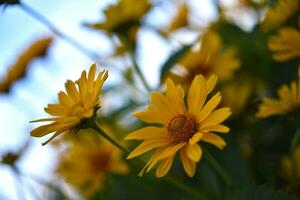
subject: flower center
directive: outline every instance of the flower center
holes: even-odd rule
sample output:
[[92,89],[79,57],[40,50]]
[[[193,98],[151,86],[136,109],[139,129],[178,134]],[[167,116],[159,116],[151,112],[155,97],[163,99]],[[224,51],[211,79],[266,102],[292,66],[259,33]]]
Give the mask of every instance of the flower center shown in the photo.
[[194,117],[190,115],[185,114],[181,114],[181,115],[176,116],[171,119],[167,127],[168,132],[170,135],[174,143],[186,142],[198,131],[199,125]]

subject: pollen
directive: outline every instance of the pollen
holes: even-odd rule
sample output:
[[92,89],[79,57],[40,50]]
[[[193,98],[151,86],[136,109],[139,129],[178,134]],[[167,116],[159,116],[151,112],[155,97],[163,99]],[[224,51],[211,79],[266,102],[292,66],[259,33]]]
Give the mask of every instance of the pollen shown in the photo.
[[168,132],[170,135],[173,142],[173,143],[177,143],[186,142],[198,131],[199,125],[194,117],[190,115],[186,114],[182,114],[176,116],[171,119],[167,127]]

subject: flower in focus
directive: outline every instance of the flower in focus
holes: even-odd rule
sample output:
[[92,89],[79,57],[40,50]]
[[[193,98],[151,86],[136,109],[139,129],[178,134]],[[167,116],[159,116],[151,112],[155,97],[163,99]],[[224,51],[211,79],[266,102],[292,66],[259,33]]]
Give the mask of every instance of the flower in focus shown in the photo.
[[256,116],[260,118],[264,118],[275,115],[283,115],[295,110],[295,109],[299,108],[300,104],[300,67],[299,65],[298,74],[298,82],[294,81],[289,85],[291,86],[285,85],[283,85],[280,89],[279,87],[278,93],[279,99],[273,98],[265,98],[261,104],[259,106],[259,110],[256,115]]
[[144,140],[139,146],[128,155],[128,159],[134,158],[151,150],[156,149],[139,175],[141,176],[145,171],[149,172],[154,166],[158,165],[156,172],[156,177],[161,177],[167,174],[171,167],[176,153],[179,151],[180,156],[184,169],[188,176],[193,177],[196,169],[196,163],[199,162],[202,156],[202,150],[198,142],[203,141],[212,144],[222,150],[226,144],[224,140],[213,132],[227,133],[229,128],[221,124],[231,113],[229,108],[216,108],[222,99],[220,93],[215,94],[210,100],[206,102],[207,96],[215,87],[218,78],[212,74],[207,80],[201,75],[197,75],[194,79],[189,89],[187,96],[187,108],[184,102],[184,89],[179,85],[175,85],[171,78],[166,81],[167,86],[165,95],[155,91],[151,95],[151,103],[145,111],[136,112],[134,116],[147,123],[154,123],[161,124],[163,127],[149,126],[133,132],[126,136],[125,140]]
[[300,197],[300,146],[299,146],[295,148],[291,155],[284,156],[281,160],[281,168],[282,176],[285,180],[289,182],[290,186],[289,184],[288,192],[293,193],[298,197]]
[[221,104],[227,107],[230,107],[232,111],[232,115],[237,115],[242,111],[246,104],[252,92],[253,88],[251,81],[247,80],[243,80],[245,81],[237,81],[227,84],[221,89],[223,97],[222,100]]
[[279,35],[271,37],[268,44],[269,48],[273,51],[273,57],[276,61],[283,62],[298,57],[300,57],[300,32],[297,30],[293,28],[281,28],[279,31]]
[[221,39],[219,35],[215,32],[210,31],[204,34],[200,42],[201,46],[195,50],[193,49],[188,52],[179,62],[180,68],[186,71],[186,73],[181,73],[181,75],[174,73],[171,74],[172,79],[181,84],[186,85],[190,85],[196,75],[200,74],[206,77],[210,76],[211,74],[215,74],[219,77],[220,81],[229,80],[232,76],[235,70],[239,68],[240,62],[236,56],[236,52],[235,49],[231,48],[228,49],[223,52],[221,51],[222,47]]
[[93,64],[90,69],[88,75],[83,71],[79,80],[75,83],[69,80],[65,83],[66,93],[61,91],[58,95],[59,102],[56,104],[49,104],[45,111],[55,117],[51,118],[41,119],[33,121],[34,122],[52,122],[49,124],[43,125],[31,131],[31,136],[37,137],[41,137],[54,132],[53,136],[42,145],[45,145],[53,139],[60,134],[64,132],[68,132],[82,128],[89,128],[85,126],[89,119],[93,118],[95,114],[99,107],[100,102],[99,95],[102,88],[104,82],[108,76],[108,72],[104,70],[100,72],[95,81],[96,66],[97,65]]
[[266,13],[264,20],[262,22],[262,29],[265,31],[267,31],[278,27],[283,24],[292,16],[297,12],[299,4],[299,0],[278,0],[273,7],[269,8]]
[[101,23],[89,24],[88,23],[88,27],[95,29],[102,30],[110,34],[114,33],[117,34],[126,35],[132,38],[134,38],[138,27],[140,26],[140,22],[144,15],[148,12],[151,7],[151,5],[148,0],[141,0],[137,1],[133,0],[119,0],[117,4],[109,6],[104,12],[105,16],[105,21]]
[[82,133],[77,134],[81,138],[78,140],[72,140],[70,144],[64,152],[63,152],[56,170],[57,173],[61,176],[71,185],[75,187],[85,195],[85,196],[90,197],[105,186],[106,179],[107,179],[106,175],[109,173],[120,174],[124,174],[128,172],[129,168],[125,162],[121,160],[121,151],[105,140],[102,139],[96,135]]
[[171,22],[168,26],[164,32],[167,36],[168,35],[173,32],[187,25],[188,23],[188,19],[189,9],[187,4],[186,3],[182,3],[179,7],[177,12],[175,16],[173,18]]
[[53,40],[53,38],[51,37],[45,37],[34,42],[26,49],[24,50],[18,58],[15,63],[10,66],[9,67],[5,77],[4,76],[0,82],[0,93],[5,93],[9,92],[10,89],[13,84],[18,80],[24,77],[25,76],[30,63],[33,59],[46,56],[47,51],[49,47]]

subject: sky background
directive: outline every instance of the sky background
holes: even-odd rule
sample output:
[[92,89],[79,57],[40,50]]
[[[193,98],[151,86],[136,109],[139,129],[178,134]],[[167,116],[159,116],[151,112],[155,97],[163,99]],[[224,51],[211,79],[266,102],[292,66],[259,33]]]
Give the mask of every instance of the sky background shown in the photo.
[[[41,144],[45,139],[29,138],[30,130],[36,125],[28,124],[30,120],[47,117],[43,110],[48,103],[55,102],[58,91],[63,90],[65,81],[69,79],[74,80],[78,78],[83,69],[87,69],[93,62],[80,52],[56,36],[46,59],[37,59],[31,63],[27,77],[14,85],[9,95],[0,94],[0,157],[7,151],[16,149],[27,140],[31,139],[32,144],[26,154],[18,164],[24,174],[28,174],[48,181],[52,178],[51,174],[55,165],[56,155],[50,145],[41,147]],[[82,23],[98,21],[104,18],[101,11],[104,7],[115,1],[105,0],[88,0],[82,1],[60,0],[28,0],[23,2],[31,6],[45,16],[61,30],[74,38],[103,57],[107,56],[112,51],[112,47],[107,37],[103,34],[83,28]],[[8,66],[13,63],[18,55],[33,41],[44,36],[51,34],[47,28],[27,14],[17,6],[12,6],[0,12],[0,77],[4,76]],[[147,79],[153,87],[158,83],[159,68],[166,58],[176,47],[176,43],[169,45],[151,31],[144,29],[139,35],[139,53],[138,61]],[[17,193],[15,189],[15,178],[8,167],[0,166],[0,198],[17,199]],[[192,0],[191,4],[193,9],[197,10],[196,16],[206,24],[217,16],[212,0]],[[168,22],[175,10],[172,5],[164,10],[157,10],[147,17],[148,23],[157,26],[162,26]],[[118,80],[117,72],[109,67],[110,77],[106,83],[109,85]],[[28,187],[24,189],[27,200],[32,198],[32,192]],[[191,41],[194,37],[184,32],[185,37],[181,37],[182,41]],[[28,182],[34,187],[40,186],[33,182]]]

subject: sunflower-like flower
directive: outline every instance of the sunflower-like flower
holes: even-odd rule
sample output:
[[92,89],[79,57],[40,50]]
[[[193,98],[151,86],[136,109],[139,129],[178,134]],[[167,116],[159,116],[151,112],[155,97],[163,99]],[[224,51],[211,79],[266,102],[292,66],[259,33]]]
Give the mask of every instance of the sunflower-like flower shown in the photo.
[[276,61],[283,62],[298,57],[300,57],[300,32],[294,28],[281,28],[278,35],[276,36],[272,36],[269,41],[268,45],[271,50],[272,52],[273,50],[273,57]]
[[91,197],[96,192],[102,189],[105,185],[107,178],[107,173],[120,174],[126,174],[129,170],[128,166],[121,158],[122,152],[110,143],[104,140],[96,135],[90,134],[86,134],[82,132],[78,134],[79,140],[75,140],[69,141],[70,144],[64,152],[59,160],[59,163],[56,170],[57,174],[58,174],[66,180],[66,182],[78,189],[79,191],[87,197]]
[[93,118],[97,111],[100,103],[99,94],[101,90],[104,83],[108,76],[108,72],[104,70],[105,71],[100,72],[95,81],[96,66],[97,65],[93,64],[90,69],[87,77],[86,71],[83,71],[79,80],[75,83],[69,80],[65,83],[66,93],[61,91],[58,95],[59,102],[56,104],[49,104],[45,111],[55,117],[51,118],[41,119],[33,121],[31,122],[52,122],[49,124],[43,125],[31,131],[31,136],[37,137],[41,137],[54,132],[53,136],[42,145],[45,145],[57,136],[65,132],[69,132],[75,130],[86,128],[89,119]]
[[135,35],[135,33],[140,24],[140,22],[144,15],[148,12],[151,7],[151,5],[148,0],[141,0],[137,1],[133,0],[119,0],[118,3],[110,6],[104,11],[105,17],[105,21],[101,23],[89,24],[88,27],[95,29],[102,30],[110,34],[114,33],[116,34],[120,34]]
[[171,78],[166,81],[167,86],[165,95],[155,91],[151,95],[151,100],[152,104],[144,111],[136,112],[134,116],[145,122],[163,125],[161,127],[153,126],[149,126],[133,132],[126,136],[125,140],[144,140],[139,146],[128,155],[128,159],[134,158],[151,150],[156,149],[139,175],[141,176],[145,171],[149,172],[154,166],[158,165],[156,172],[156,177],[161,177],[167,174],[171,167],[176,153],[179,151],[181,160],[185,171],[189,177],[193,177],[196,169],[196,163],[199,162],[202,156],[202,149],[197,142],[203,141],[212,144],[222,150],[226,144],[222,138],[215,134],[215,132],[225,133],[229,132],[229,128],[221,124],[231,113],[229,108],[216,108],[222,99],[220,93],[215,94],[210,100],[206,102],[208,94],[212,91],[215,86],[218,78],[213,74],[207,81],[202,75],[197,75],[194,79],[189,89],[187,96],[187,108],[184,102],[184,89],[179,85],[175,85]]
[[267,10],[264,20],[262,22],[262,29],[266,31],[276,28],[283,24],[292,16],[296,13],[299,8],[299,0],[278,0],[275,5]]
[[201,46],[195,50],[191,49],[179,62],[179,69],[183,69],[185,73],[181,73],[181,75],[174,73],[171,74],[172,79],[176,82],[180,83],[183,85],[190,85],[196,75],[201,74],[206,77],[208,77],[212,74],[216,74],[221,81],[229,80],[233,75],[234,71],[239,68],[240,64],[239,60],[236,56],[236,52],[234,48],[230,48],[222,52],[222,42],[220,37],[217,33],[212,31],[207,31],[209,32],[205,33],[200,41]]
[[288,192],[289,192],[295,195],[299,198],[300,196],[300,146],[297,146],[294,151],[289,155],[284,156],[281,160],[281,174],[284,179],[290,184],[288,188],[287,187]]
[[26,75],[27,70],[31,61],[36,58],[45,56],[49,47],[53,40],[53,38],[51,37],[47,37],[43,38],[33,42],[30,46],[23,51],[18,58],[15,63],[8,67],[8,70],[5,77],[0,81],[0,93],[10,92],[9,91],[12,85],[18,80],[22,78]]
[[171,22],[168,26],[164,32],[167,35],[187,25],[188,25],[188,20],[189,8],[187,4],[186,3],[182,3],[179,7],[177,12],[175,16],[173,18]]
[[256,115],[259,118],[264,118],[275,115],[283,115],[295,110],[299,108],[300,106],[300,67],[299,65],[298,72],[298,81],[292,81],[290,85],[291,86],[289,86],[285,84],[280,88],[279,87],[278,93],[279,99],[273,98],[265,98],[262,103],[262,104],[259,105],[259,110]]

